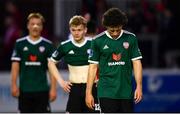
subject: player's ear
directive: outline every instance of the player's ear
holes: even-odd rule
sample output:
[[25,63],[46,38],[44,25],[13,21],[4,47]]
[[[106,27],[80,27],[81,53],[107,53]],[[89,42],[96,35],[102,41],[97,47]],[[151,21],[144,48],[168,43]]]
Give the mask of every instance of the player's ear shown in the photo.
[[87,29],[89,28],[85,27],[85,33],[87,33]]

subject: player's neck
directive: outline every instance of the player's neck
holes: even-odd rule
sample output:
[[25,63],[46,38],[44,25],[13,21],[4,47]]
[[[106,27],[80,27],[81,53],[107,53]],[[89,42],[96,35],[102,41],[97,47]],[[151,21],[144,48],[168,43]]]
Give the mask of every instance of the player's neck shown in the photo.
[[77,43],[80,44],[84,42],[85,40],[85,38],[80,39],[82,40],[73,40]]
[[30,39],[33,41],[36,41],[40,39],[40,36],[34,36],[30,35]]

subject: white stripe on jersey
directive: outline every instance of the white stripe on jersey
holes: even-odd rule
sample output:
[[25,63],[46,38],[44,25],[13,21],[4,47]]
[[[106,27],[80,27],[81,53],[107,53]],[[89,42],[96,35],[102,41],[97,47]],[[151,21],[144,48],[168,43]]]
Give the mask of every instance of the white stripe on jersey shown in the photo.
[[92,38],[94,39],[98,38],[106,33],[104,32],[106,31],[102,32],[94,37]]
[[61,41],[61,45],[63,45],[71,41],[69,38],[68,40],[66,40],[62,42]]
[[140,59],[142,59],[142,56],[138,56],[140,57],[133,58],[131,59],[132,61]]
[[124,33],[134,35],[132,36],[137,36],[135,34],[126,30],[124,30],[123,29]]
[[20,42],[21,41],[26,40],[26,37],[23,37],[18,39],[17,38],[16,42]]
[[53,61],[54,63],[58,63],[58,61],[57,61],[51,57],[49,60]]
[[42,40],[51,44],[53,43],[49,40],[43,37],[42,36]]
[[22,59],[18,57],[12,57],[11,60],[14,61],[12,60],[16,61],[20,61]]
[[99,64],[99,62],[97,61],[88,60],[89,63]]

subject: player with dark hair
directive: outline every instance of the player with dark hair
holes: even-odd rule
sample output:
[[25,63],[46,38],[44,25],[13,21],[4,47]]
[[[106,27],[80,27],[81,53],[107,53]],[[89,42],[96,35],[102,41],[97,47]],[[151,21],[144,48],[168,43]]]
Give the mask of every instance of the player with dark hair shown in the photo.
[[[43,112],[45,113],[50,112],[50,106],[49,101],[54,101],[56,98],[56,82],[54,77],[50,76],[50,88],[49,86],[47,76],[47,71],[48,67],[47,66],[48,60],[55,49],[55,48],[50,41],[40,36],[43,29],[44,17],[39,13],[30,13],[27,19],[28,21],[27,26],[29,33],[29,35],[19,39],[16,42],[13,54],[11,60],[12,60],[11,77],[11,88],[12,96],[17,97],[18,99],[19,111],[25,113]],[[19,86],[18,88],[17,82],[18,76],[19,78]]]
[[[99,69],[99,78],[97,92],[98,90],[98,96],[100,103],[101,111],[104,113],[111,112],[133,112],[133,102],[137,103],[141,101],[142,97],[142,67],[141,60],[142,56],[138,46],[137,38],[134,34],[122,29],[124,25],[128,22],[128,20],[124,12],[123,12],[117,8],[111,8],[104,13],[102,20],[103,25],[107,30],[103,32],[98,35],[92,40],[91,49],[91,54],[89,60],[90,65],[89,68],[88,78],[86,92],[86,103],[89,108],[94,108],[94,99],[92,95],[92,88],[93,84],[96,74],[97,66]],[[136,88],[134,94],[132,87],[132,70],[133,68],[136,82]]]

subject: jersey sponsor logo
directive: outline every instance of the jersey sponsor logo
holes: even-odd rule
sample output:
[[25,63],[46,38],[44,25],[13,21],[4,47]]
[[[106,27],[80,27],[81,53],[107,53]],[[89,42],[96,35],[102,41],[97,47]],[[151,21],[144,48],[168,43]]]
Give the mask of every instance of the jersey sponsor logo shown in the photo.
[[106,44],[103,48],[104,49],[108,49],[109,48]]
[[29,58],[29,60],[35,62],[33,61],[37,61],[37,56],[35,55],[30,55]]
[[41,62],[37,62],[37,56],[35,55],[31,55],[33,54],[29,55],[29,61],[27,61],[26,60],[25,65],[30,66],[40,66],[41,64]]
[[113,53],[112,55],[112,59],[116,61],[119,61],[121,58],[121,54],[120,53],[118,54]]
[[70,54],[74,54],[74,52],[75,51],[71,50],[67,53]]
[[28,47],[26,45],[23,49],[23,51],[28,51]]
[[125,65],[125,62],[124,61],[120,61],[121,57],[122,57],[121,53],[118,54],[112,53],[112,59],[116,61],[117,62],[108,62],[108,66],[112,66]]
[[25,62],[25,65],[30,66],[40,66],[42,64],[39,62]]
[[45,47],[44,46],[40,46],[39,49],[40,52],[44,52],[45,51]]
[[108,66],[114,66],[125,65],[125,62],[124,61],[120,61],[118,62],[108,62]]
[[123,47],[126,49],[130,48],[129,47],[129,43],[127,42],[123,42]]

